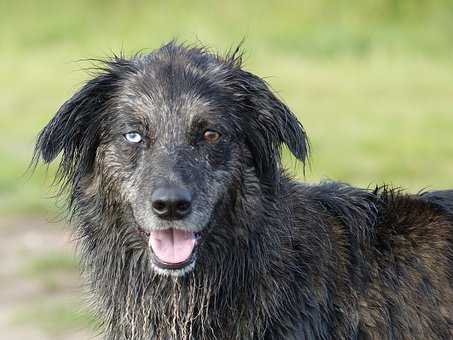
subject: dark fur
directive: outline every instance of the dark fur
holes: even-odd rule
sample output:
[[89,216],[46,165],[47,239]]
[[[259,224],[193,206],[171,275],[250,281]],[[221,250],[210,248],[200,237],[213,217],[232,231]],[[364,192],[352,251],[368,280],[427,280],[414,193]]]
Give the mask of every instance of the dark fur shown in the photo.
[[[69,190],[73,221],[80,246],[82,267],[92,291],[94,304],[104,325],[107,339],[300,339],[393,339],[449,339],[453,337],[453,191],[409,195],[384,187],[374,191],[358,189],[339,183],[303,184],[290,179],[281,168],[280,149],[284,143],[301,162],[307,157],[307,144],[305,132],[293,113],[270,90],[263,80],[242,69],[238,53],[220,57],[198,48],[188,48],[171,43],[150,54],[128,60],[118,57],[105,63],[98,75],[63,105],[39,136],[35,153],[48,163],[62,152],[59,175]],[[194,270],[178,277],[158,275],[150,264],[149,248],[137,227],[153,228],[157,222],[149,212],[149,198],[154,187],[167,180],[182,183],[196,195],[193,216],[181,222],[183,226],[201,231],[203,238]],[[222,132],[222,139],[216,146],[200,142],[200,131],[207,127],[214,127]],[[128,145],[121,136],[129,130],[138,130],[147,138],[138,146]]]

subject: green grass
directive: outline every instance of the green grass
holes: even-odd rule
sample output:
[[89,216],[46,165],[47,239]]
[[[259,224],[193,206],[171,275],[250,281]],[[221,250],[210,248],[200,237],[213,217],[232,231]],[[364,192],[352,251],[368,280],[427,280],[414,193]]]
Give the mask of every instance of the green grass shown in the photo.
[[25,301],[15,308],[10,320],[13,326],[18,327],[25,325],[38,328],[50,335],[57,336],[62,335],[68,332],[84,330],[94,332],[97,322],[94,316],[86,307],[86,303],[80,295],[81,290],[78,265],[75,257],[63,252],[54,251],[29,259],[19,271],[19,279],[32,284],[38,292],[29,301]]
[[14,317],[11,321],[12,325],[18,327],[25,324],[30,326],[34,326],[38,327],[47,333],[54,336],[62,335],[70,331],[91,330],[94,334],[94,330],[97,329],[97,321],[93,315],[85,309],[84,303],[77,298],[73,297],[65,297],[57,300],[53,300],[49,298],[41,298],[31,302],[24,308],[17,310]]
[[426,187],[435,188],[452,187],[453,159],[453,111],[452,107],[453,89],[453,3],[449,1],[365,1],[253,1],[208,2],[204,1],[66,1],[37,1],[0,2],[0,51],[0,127],[0,213],[4,215],[31,214],[54,214],[57,209],[48,189],[55,167],[50,168],[48,177],[42,166],[32,177],[23,175],[31,157],[35,136],[63,102],[80,86],[87,76],[81,69],[89,65],[76,61],[88,57],[104,57],[121,50],[129,54],[143,49],[147,52],[174,37],[182,41],[195,42],[199,40],[219,50],[226,50],[245,37],[246,67],[258,74],[267,78],[271,85],[300,117],[310,135],[313,153],[306,180],[311,181],[327,178],[339,180],[362,186],[385,183],[400,185],[413,191]]
[[70,275],[78,272],[78,266],[76,258],[74,256],[58,252],[43,255],[39,257],[34,258],[27,262],[26,268],[23,268],[22,273],[25,277],[36,279],[50,278],[54,275],[66,274]]

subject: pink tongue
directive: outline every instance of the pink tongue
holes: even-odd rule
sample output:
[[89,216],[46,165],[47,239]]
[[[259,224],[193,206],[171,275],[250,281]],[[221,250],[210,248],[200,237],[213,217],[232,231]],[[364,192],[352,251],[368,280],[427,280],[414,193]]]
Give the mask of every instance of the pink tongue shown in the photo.
[[149,245],[159,260],[165,263],[174,264],[180,263],[186,261],[192,254],[195,244],[195,238],[192,232],[174,229],[168,229],[164,230],[152,231],[150,234]]

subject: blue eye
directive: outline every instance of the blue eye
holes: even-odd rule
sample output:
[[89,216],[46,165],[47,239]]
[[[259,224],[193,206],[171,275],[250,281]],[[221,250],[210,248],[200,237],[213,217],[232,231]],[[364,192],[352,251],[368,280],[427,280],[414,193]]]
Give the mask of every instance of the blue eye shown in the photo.
[[124,136],[128,142],[129,141],[131,143],[138,143],[142,141],[142,136],[137,132],[128,132],[130,133],[126,133]]

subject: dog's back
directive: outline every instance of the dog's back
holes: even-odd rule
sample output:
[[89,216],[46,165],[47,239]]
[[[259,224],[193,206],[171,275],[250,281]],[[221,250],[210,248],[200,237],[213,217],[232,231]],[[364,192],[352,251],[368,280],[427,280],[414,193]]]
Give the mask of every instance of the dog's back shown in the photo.
[[446,210],[446,212],[452,215],[453,215],[453,190],[444,190],[442,191],[437,191],[427,192],[422,194],[421,197],[428,202],[430,202],[439,206]]
[[[396,190],[380,188],[372,192],[336,183],[327,183],[319,186],[302,186],[301,195],[307,195],[303,202],[315,202],[313,209],[324,211],[327,219],[334,218],[328,225],[334,230],[330,232],[329,242],[336,263],[339,288],[333,292],[333,302],[338,310],[339,324],[336,334],[337,338],[346,339],[353,335],[358,339],[453,339],[453,191],[430,192],[420,195],[409,195]],[[300,233],[308,233],[303,227]]]

